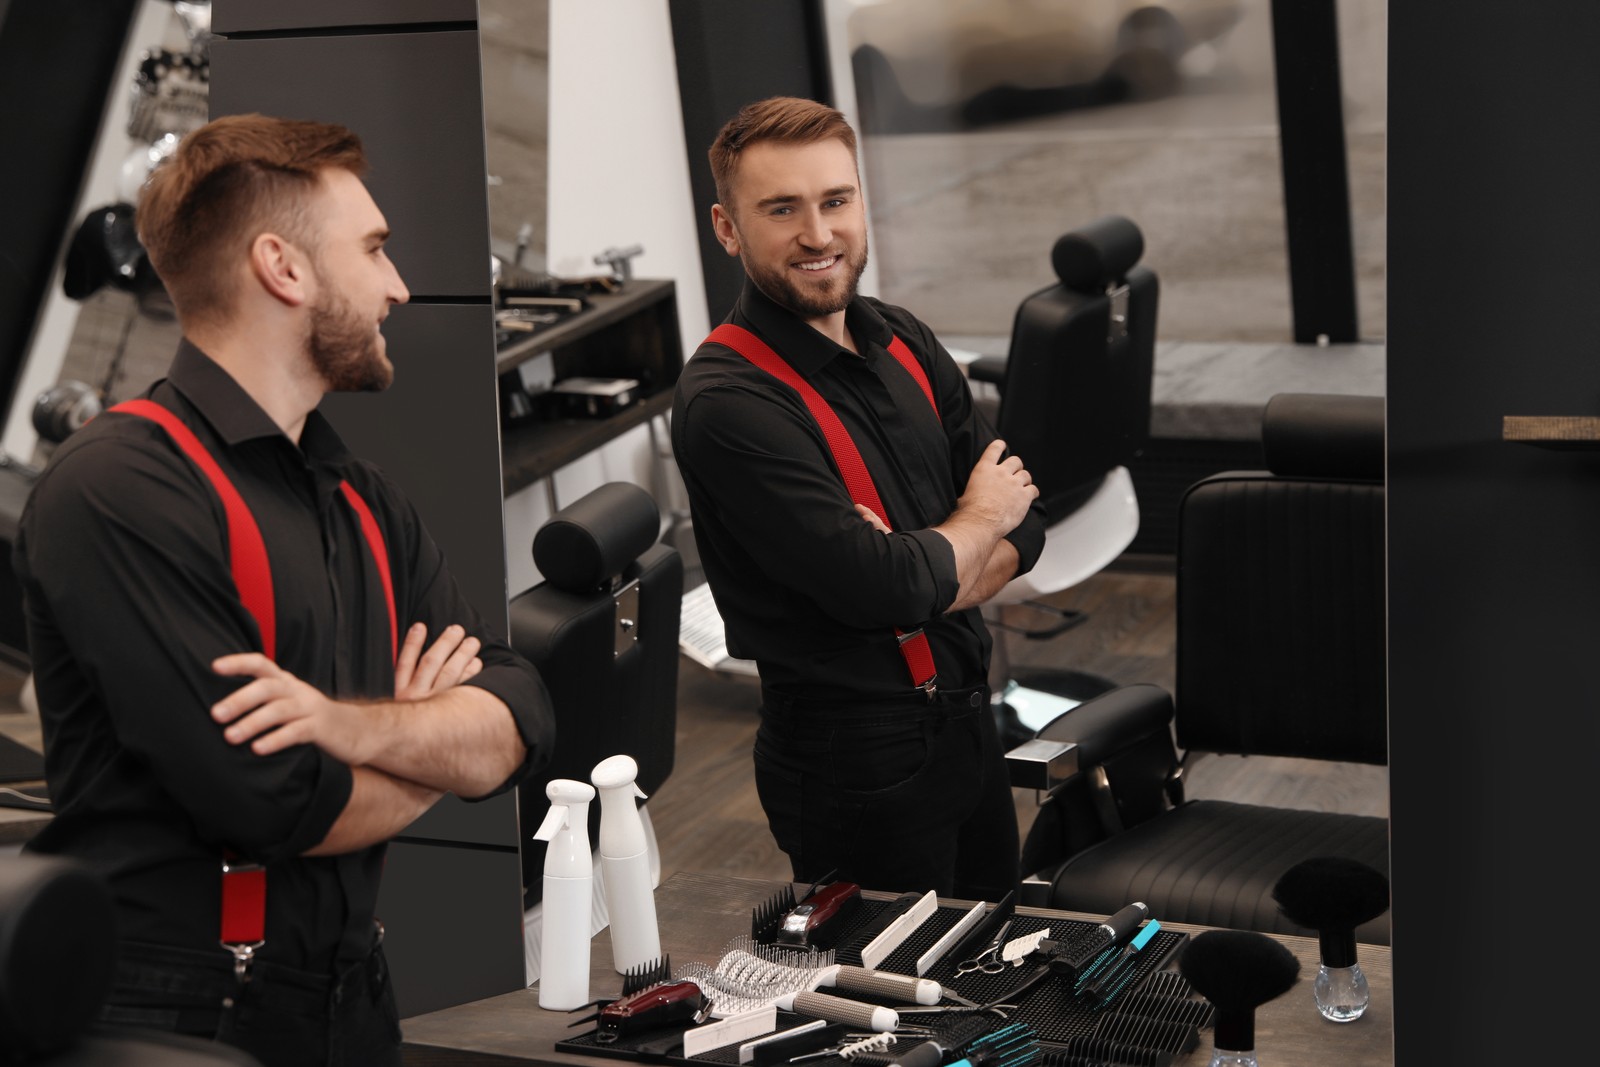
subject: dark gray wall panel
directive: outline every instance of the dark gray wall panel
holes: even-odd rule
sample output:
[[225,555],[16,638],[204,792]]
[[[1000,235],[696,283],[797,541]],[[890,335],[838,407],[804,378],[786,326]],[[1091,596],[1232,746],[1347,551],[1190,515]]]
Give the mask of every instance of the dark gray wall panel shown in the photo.
[[385,926],[385,944],[402,1018],[500,994],[526,986],[520,884],[520,861],[517,852],[395,842],[387,848],[383,887],[376,913]]
[[220,34],[251,32],[465,21],[475,21],[477,17],[477,0],[213,0],[212,30]]
[[518,848],[518,811],[514,792],[508,792],[487,800],[471,803],[463,801],[453,795],[447,795],[401,833],[400,838],[429,841],[463,843],[508,848]]
[[[1501,441],[1503,415],[1600,415],[1600,300],[1599,141],[1591,133],[1600,93],[1592,52],[1600,33],[1600,6],[1565,0],[1514,13],[1496,0],[1414,0],[1389,5],[1388,332],[1387,339],[1391,801],[1396,1064],[1573,1063],[1565,1048],[1586,1033],[1592,998],[1592,953],[1585,934],[1559,935],[1552,907],[1582,923],[1589,903],[1579,862],[1593,844],[1595,754],[1600,744],[1600,452],[1550,450]],[[1502,922],[1528,930],[1487,947],[1484,938]]]
[[372,165],[366,181],[394,231],[389,248],[413,294],[430,297],[490,296],[487,196],[479,51],[476,31],[456,31],[215,41],[211,50],[211,116],[252,112],[346,124],[362,137]]
[[444,550],[454,576],[476,608],[503,634],[507,629],[507,611],[497,387],[494,365],[492,308],[487,304],[411,304],[395,307],[384,327],[389,356],[395,367],[394,385],[381,394],[333,394],[321,406],[356,453],[377,463],[398,480],[416,504],[429,531]]

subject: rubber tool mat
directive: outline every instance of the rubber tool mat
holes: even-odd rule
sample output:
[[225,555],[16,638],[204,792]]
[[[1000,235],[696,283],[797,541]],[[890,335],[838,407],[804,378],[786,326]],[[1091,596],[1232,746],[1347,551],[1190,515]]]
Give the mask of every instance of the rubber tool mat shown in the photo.
[[[1053,974],[1028,991],[1002,1019],[994,1015],[955,1011],[904,1016],[904,1023],[934,1030],[933,1041],[956,1048],[988,1032],[1017,1022],[1033,1027],[1040,1044],[1040,1062],[1057,1067],[1096,1064],[1160,1067],[1198,1045],[1198,1031],[1211,1023],[1212,1009],[1177,973],[1160,971],[1186,939],[1187,935],[1162,928],[1138,954],[1130,978],[1099,1007],[1076,993],[1067,977]],[[603,1057],[684,1063],[738,1064],[738,1042],[690,1059],[682,1056],[681,1027],[625,1036],[611,1043],[598,1042],[593,1030],[555,1044],[558,1051]],[[1027,960],[1000,973],[955,975],[961,960],[946,957],[924,976],[979,1004],[1001,1000],[1033,972],[1034,964]],[[967,909],[940,906],[878,968],[902,974],[915,974],[916,960],[964,915]],[[1007,935],[1008,940],[1049,928],[1051,940],[1068,942],[1093,935],[1095,922],[1017,914]],[[864,900],[831,947],[844,957],[888,902]],[[779,1011],[778,1031],[806,1023],[806,1017]],[[889,1052],[903,1051],[926,1038],[907,1035]],[[843,1063],[843,1058],[829,1056],[804,1061],[821,1065]],[[849,994],[862,1002],[895,1004],[863,994]]]

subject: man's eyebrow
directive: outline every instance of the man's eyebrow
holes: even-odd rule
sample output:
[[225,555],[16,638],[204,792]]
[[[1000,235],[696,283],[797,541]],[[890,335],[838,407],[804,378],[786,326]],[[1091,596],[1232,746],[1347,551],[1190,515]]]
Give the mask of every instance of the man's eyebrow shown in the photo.
[[[758,209],[764,209],[775,206],[795,203],[803,199],[799,194],[779,194],[758,200],[754,206]],[[847,184],[838,186],[825,190],[822,195],[822,199],[830,199],[846,195],[853,195],[858,191],[855,185]]]

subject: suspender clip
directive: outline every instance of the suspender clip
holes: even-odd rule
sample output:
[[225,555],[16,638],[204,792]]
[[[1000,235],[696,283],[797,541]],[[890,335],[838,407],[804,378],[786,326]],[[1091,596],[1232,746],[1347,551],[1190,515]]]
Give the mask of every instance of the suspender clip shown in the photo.
[[218,942],[221,946],[232,954],[234,958],[234,972],[236,979],[241,986],[248,983],[251,977],[250,973],[254,955],[257,949],[264,945],[265,941],[259,941],[252,943],[238,943]]

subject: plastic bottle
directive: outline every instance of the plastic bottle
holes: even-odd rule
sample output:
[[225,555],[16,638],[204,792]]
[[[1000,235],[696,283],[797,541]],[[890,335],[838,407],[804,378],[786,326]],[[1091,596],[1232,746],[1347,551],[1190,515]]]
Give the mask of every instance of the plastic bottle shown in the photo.
[[547,842],[542,884],[539,1003],[542,1008],[567,1011],[589,1003],[590,953],[590,917],[592,904],[593,864],[588,834],[588,807],[596,792],[588,782],[556,778],[545,787],[552,805],[533,838]]
[[636,784],[638,765],[632,757],[621,753],[605,759],[594,767],[590,777],[600,796],[599,847],[615,967],[619,973],[657,961],[661,953],[646,833],[635,800],[646,797]]

